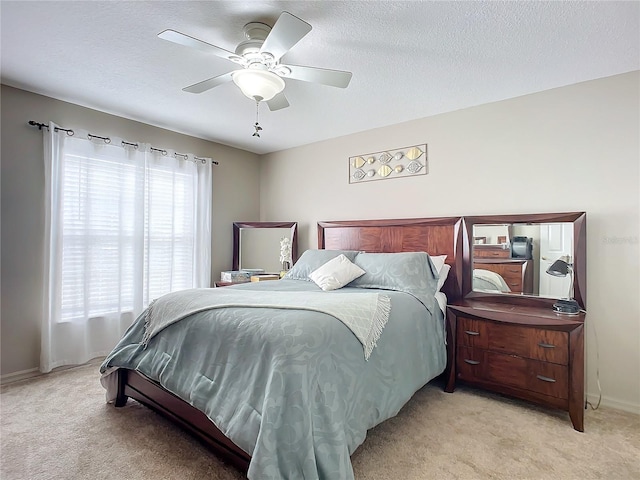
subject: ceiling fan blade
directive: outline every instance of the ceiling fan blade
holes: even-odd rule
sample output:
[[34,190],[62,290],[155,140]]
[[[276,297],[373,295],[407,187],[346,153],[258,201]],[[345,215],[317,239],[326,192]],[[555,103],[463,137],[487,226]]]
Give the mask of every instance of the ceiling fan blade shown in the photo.
[[281,92],[275,96],[270,100],[266,102],[268,106],[270,111],[274,111],[288,107],[289,103],[286,97],[283,92]]
[[178,44],[197,49],[207,53],[210,53],[229,60],[237,59],[239,57],[234,53],[229,51],[173,30],[169,29],[158,34],[159,38]]
[[346,88],[349,84],[352,76],[352,72],[325,69],[305,66],[285,65],[280,65],[290,70],[290,73],[281,75],[285,78],[289,78],[303,81],[317,83],[342,88]]
[[260,49],[260,53],[267,52],[273,55],[276,61],[279,59],[305,36],[310,32],[312,28],[310,24],[287,12],[282,12]]
[[222,84],[227,82],[232,81],[232,75],[235,71],[232,71],[203,81],[189,86],[182,89],[184,91],[190,93],[201,93]]

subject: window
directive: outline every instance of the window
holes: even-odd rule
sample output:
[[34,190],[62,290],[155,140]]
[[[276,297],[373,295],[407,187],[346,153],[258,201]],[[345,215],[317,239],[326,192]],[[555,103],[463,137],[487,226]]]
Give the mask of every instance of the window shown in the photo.
[[48,237],[48,293],[43,330],[49,329],[48,351],[57,351],[49,345],[70,343],[69,331],[80,330],[79,338],[88,337],[86,352],[69,363],[67,353],[59,355],[65,360],[49,359],[42,370],[47,371],[60,364],[81,363],[109,351],[129,325],[153,299],[176,290],[210,286],[210,235],[211,163],[189,156],[162,154],[147,146],[127,147],[113,140],[110,145],[79,134],[69,137],[51,127],[48,136],[50,158],[45,158],[48,197],[50,204],[47,217]]

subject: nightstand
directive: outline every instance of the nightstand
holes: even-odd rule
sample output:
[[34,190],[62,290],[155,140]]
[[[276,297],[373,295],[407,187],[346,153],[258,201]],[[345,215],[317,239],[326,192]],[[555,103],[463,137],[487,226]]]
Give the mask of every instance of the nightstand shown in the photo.
[[556,314],[550,308],[473,300],[469,300],[447,306],[447,320],[451,345],[449,372],[445,391],[454,392],[456,381],[462,381],[471,385],[533,402],[545,406],[568,411],[574,428],[579,431],[584,431],[584,313],[572,316]]

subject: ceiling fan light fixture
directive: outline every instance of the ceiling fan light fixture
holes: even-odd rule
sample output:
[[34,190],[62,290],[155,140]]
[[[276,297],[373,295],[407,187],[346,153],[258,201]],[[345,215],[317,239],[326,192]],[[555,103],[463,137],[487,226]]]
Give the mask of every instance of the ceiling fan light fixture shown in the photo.
[[232,77],[234,82],[240,89],[244,95],[251,99],[258,101],[269,101],[276,95],[284,90],[285,84],[284,80],[274,73],[265,70],[251,69],[245,69],[234,72]]

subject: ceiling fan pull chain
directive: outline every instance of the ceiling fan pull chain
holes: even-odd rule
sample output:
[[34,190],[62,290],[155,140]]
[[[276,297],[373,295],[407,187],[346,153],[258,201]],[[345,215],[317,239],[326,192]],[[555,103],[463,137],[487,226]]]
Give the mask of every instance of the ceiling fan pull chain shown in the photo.
[[259,132],[263,130],[261,126],[259,124],[259,101],[256,101],[256,121],[254,126],[255,130],[255,131],[252,136],[255,137],[260,138],[260,136]]

